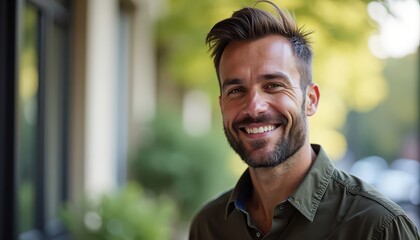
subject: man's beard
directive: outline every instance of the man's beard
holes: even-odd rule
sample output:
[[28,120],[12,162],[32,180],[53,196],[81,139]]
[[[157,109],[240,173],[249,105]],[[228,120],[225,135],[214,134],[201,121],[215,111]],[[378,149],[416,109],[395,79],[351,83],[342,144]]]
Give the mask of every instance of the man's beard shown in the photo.
[[[250,151],[263,148],[268,144],[268,140],[254,140],[252,143],[252,149],[249,151],[246,150],[245,145],[240,139],[236,139],[230,131],[224,125],[224,131],[230,145],[241,158],[249,167],[258,168],[267,168],[277,166],[284,162],[296,153],[305,143],[307,132],[306,134],[307,128],[304,110],[302,110],[295,122],[291,127],[289,134],[286,137],[285,133],[279,138],[274,148],[274,150],[267,154],[252,157]],[[256,119],[249,116],[233,123],[233,130],[240,131],[236,126],[241,124],[260,123],[268,123],[273,122],[270,120],[276,119],[276,122],[281,122],[281,127],[286,126],[287,120],[283,115],[275,116],[266,114],[257,117]]]

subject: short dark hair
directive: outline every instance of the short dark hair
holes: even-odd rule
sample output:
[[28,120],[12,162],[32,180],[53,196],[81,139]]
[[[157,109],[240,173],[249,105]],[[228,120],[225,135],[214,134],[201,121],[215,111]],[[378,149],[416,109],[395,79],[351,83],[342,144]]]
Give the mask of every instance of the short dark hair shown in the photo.
[[[221,57],[225,48],[231,41],[244,40],[252,40],[264,37],[270,35],[279,35],[285,37],[291,44],[293,53],[297,58],[298,70],[301,76],[301,87],[304,88],[308,84],[312,82],[312,52],[309,40],[310,32],[298,27],[295,20],[288,11],[283,11],[273,3],[269,1],[262,0],[255,3],[254,7],[246,7],[233,13],[231,17],[216,23],[207,35],[206,42],[209,46],[216,70],[217,76],[219,79],[219,88],[220,86],[219,66]],[[267,3],[273,7],[277,14],[276,16],[266,11],[256,8],[257,3]]]

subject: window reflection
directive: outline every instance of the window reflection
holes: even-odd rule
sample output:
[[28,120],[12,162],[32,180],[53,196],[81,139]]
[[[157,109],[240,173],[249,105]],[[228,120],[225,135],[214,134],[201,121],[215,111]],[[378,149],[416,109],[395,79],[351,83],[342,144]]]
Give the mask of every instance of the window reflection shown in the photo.
[[36,175],[35,168],[37,152],[37,119],[38,91],[39,79],[38,62],[37,37],[38,17],[37,8],[27,4],[24,7],[24,12],[22,24],[22,37],[19,68],[18,91],[17,132],[18,136],[17,141],[17,156],[19,165],[18,172],[18,185],[19,233],[28,230],[34,227],[35,217],[35,179]]

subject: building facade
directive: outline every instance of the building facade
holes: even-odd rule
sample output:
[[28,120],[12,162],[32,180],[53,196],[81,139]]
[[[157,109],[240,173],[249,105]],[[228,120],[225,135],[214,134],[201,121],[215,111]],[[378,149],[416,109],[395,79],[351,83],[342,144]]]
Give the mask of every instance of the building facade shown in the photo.
[[0,239],[66,239],[66,232],[59,216],[63,203],[79,201],[84,194],[94,196],[123,185],[125,181],[127,154],[131,146],[135,146],[139,140],[140,126],[153,116],[155,108],[155,56],[153,42],[153,22],[156,17],[158,1],[138,0],[16,0],[5,0],[0,2],[0,60],[0,111],[1,115],[0,134]]

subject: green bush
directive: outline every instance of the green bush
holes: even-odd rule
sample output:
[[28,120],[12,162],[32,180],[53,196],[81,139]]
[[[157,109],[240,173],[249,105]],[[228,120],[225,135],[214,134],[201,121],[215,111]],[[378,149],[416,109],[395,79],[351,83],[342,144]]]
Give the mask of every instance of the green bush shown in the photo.
[[140,186],[130,183],[125,188],[118,191],[119,192],[105,194],[96,201],[85,199],[79,206],[69,205],[62,211],[62,218],[74,239],[83,240],[91,240],[95,239],[108,240],[161,240],[170,239],[171,235],[171,226],[174,220],[175,214],[175,206],[173,202],[170,198],[162,196],[158,197],[153,195],[147,194]]
[[149,131],[149,135],[144,135],[144,141],[132,157],[129,169],[129,175],[145,187],[157,193],[163,193],[171,195],[176,200],[183,218],[186,219],[190,218],[193,212],[206,200],[221,191],[233,185],[234,179],[232,175],[228,170],[227,158],[229,149],[222,130],[214,131],[210,131],[206,136],[194,137],[190,136],[184,132],[179,112],[167,110],[158,113],[156,119],[147,128]]

